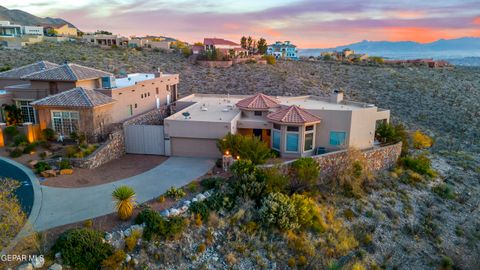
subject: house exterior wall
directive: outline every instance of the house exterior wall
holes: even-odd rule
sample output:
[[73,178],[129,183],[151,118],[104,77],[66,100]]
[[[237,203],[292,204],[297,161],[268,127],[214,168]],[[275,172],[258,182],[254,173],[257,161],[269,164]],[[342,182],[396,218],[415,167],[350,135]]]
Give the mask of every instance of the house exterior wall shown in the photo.
[[4,79],[0,78],[0,89],[2,89],[7,86],[17,85],[24,84],[28,82],[20,79]]
[[43,36],[44,30],[44,28],[40,26],[23,26],[23,34],[28,35],[32,35]]
[[[113,117],[112,122],[117,123],[122,122],[127,119],[144,113],[157,107],[157,97],[159,100],[159,105],[164,107],[167,103],[167,96],[170,96],[170,103],[176,99],[173,96],[178,90],[179,75],[170,75],[168,76],[162,76],[149,80],[142,81],[132,86],[109,89],[96,89],[97,91],[110,96],[116,101],[113,108],[112,113]],[[171,90],[167,92],[167,86]],[[176,90],[172,90],[174,87]],[[132,109],[130,111],[130,105]]]
[[372,147],[374,143],[375,137],[376,124],[378,120],[386,120],[388,123],[389,115],[389,111],[378,112],[376,108],[368,108],[361,110],[356,110],[352,111],[351,127],[350,130],[351,136],[349,136],[349,146],[359,149],[363,149],[367,148]]
[[[55,93],[50,89],[51,85],[49,81],[30,81],[30,85],[28,85],[28,81],[21,81],[25,85],[20,86],[6,87],[6,90],[12,94],[14,99],[21,100],[35,100],[40,99]],[[75,82],[52,82],[57,86],[58,93],[72,89],[76,87],[83,87],[86,89],[94,89],[100,86],[100,79],[95,79],[93,80],[87,80]]]
[[62,36],[67,36],[76,37],[78,34],[78,32],[76,28],[69,27],[67,24],[64,25],[55,29],[57,35]]

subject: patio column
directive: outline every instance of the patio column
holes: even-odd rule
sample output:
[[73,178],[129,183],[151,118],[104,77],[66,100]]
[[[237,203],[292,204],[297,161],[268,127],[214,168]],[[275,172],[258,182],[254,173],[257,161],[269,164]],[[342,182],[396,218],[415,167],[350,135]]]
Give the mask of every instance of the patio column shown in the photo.
[[0,123],[0,147],[4,147],[5,145],[4,134],[3,136],[4,132],[3,132],[6,127],[6,123]]

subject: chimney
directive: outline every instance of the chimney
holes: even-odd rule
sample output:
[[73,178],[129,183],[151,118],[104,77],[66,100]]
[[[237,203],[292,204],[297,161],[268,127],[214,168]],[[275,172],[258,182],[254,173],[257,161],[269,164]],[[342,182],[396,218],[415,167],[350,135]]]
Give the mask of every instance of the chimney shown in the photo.
[[157,72],[154,73],[156,79],[157,78],[162,77],[163,73],[160,71],[160,67],[159,69],[158,67]]
[[340,89],[341,90],[334,90],[333,94],[332,94],[330,99],[331,103],[340,104],[343,100],[344,91]]

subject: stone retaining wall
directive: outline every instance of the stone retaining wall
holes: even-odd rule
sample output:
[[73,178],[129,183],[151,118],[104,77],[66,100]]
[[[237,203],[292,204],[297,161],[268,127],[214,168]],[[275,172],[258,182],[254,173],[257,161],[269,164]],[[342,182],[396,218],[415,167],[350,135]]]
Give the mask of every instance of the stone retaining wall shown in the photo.
[[158,125],[162,124],[164,118],[168,115],[168,111],[169,111],[167,106],[164,106],[159,109],[155,109],[135,117],[128,119],[127,120],[123,122],[123,126],[130,125]]
[[[360,152],[366,158],[368,169],[373,173],[388,169],[395,165],[401,153],[402,143],[400,142],[395,144],[378,147]],[[321,177],[334,177],[338,172],[342,171],[347,163],[347,159],[349,155],[349,150],[341,150],[311,157],[319,163],[321,172]],[[281,164],[265,165],[262,167],[267,167],[280,166],[281,169],[286,171],[295,160],[282,163]]]

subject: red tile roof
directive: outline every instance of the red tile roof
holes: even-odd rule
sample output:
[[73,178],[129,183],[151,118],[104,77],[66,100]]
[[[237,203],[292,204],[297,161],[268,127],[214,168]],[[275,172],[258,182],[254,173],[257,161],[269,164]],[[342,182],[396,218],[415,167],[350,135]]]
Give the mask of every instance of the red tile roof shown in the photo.
[[273,98],[261,93],[259,93],[253,96],[249,97],[248,97],[237,102],[236,106],[240,108],[240,109],[251,110],[267,110],[271,108],[278,107],[279,107],[279,102]]
[[268,114],[267,117],[270,121],[285,124],[300,124],[313,123],[320,122],[322,119],[301,108],[295,105],[293,105],[284,109]]
[[217,38],[204,38],[204,44],[207,45],[226,45],[235,46],[239,46],[241,45],[234,42],[223,39]]

